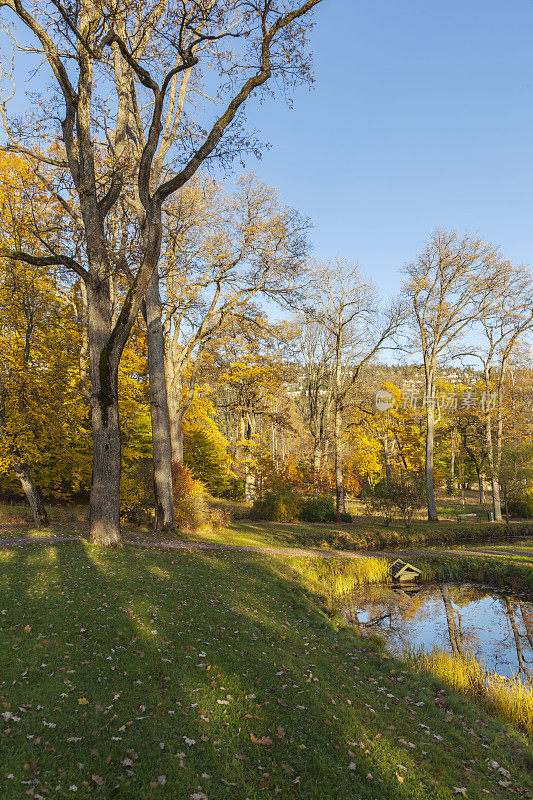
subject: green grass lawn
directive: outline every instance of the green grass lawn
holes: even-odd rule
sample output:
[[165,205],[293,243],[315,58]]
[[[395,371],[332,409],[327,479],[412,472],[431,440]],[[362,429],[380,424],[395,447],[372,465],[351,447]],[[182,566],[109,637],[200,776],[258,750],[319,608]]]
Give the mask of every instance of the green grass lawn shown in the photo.
[[0,798],[129,798],[182,800],[267,798],[408,800],[412,798],[509,797],[509,789],[529,797],[533,788],[531,762],[518,735],[457,696],[445,691],[430,676],[419,675],[331,619],[314,602],[305,583],[306,562],[219,552],[167,552],[129,547],[119,552],[102,551],[80,542],[55,546],[36,544],[1,552],[0,649]]
[[510,555],[520,554],[526,557],[533,557],[533,539],[517,539],[508,542],[480,544],[464,545],[469,549],[476,550],[483,550],[489,552],[495,552],[499,554]]
[[[346,550],[411,548],[454,544],[458,542],[495,539],[500,540],[510,537],[533,535],[533,524],[514,520],[509,524],[459,522],[444,518],[438,523],[430,523],[425,520],[414,520],[409,529],[399,520],[386,525],[378,518],[359,515],[350,523],[317,524],[313,523],[278,523],[245,519],[235,519],[226,526],[213,530],[206,528],[194,533],[186,532],[185,539],[240,545],[283,547],[333,548]],[[21,505],[0,505],[0,539],[15,536],[79,535],[88,517],[88,507],[65,504],[49,506],[51,524],[49,529],[36,530],[31,526],[28,506]],[[243,504],[213,499],[214,507],[241,515],[247,510]],[[455,499],[445,500],[447,516],[462,508]],[[126,524],[125,531],[149,536],[153,533],[147,527],[140,529]],[[476,506],[465,506],[467,511]]]
[[456,542],[491,538],[500,539],[510,536],[533,534],[533,525],[518,522],[498,525],[491,523],[472,524],[442,521],[436,524],[416,520],[408,530],[401,522],[386,526],[377,520],[356,520],[350,524],[280,523],[241,520],[232,522],[225,528],[214,532],[202,530],[186,537],[197,540],[221,542],[240,545],[292,547],[331,548],[349,550],[391,548],[405,548],[455,544]]

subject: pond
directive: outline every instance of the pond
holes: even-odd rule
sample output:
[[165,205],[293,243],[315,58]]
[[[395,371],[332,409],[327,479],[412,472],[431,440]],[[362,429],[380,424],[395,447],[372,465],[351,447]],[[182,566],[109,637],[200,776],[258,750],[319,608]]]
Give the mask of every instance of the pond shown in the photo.
[[473,653],[489,670],[508,677],[519,674],[524,683],[533,682],[533,602],[486,587],[442,583],[406,586],[372,585],[356,589],[342,601],[342,613],[349,623],[368,633],[378,633],[390,651],[402,657],[408,650],[424,648],[427,652],[435,648],[457,654]]

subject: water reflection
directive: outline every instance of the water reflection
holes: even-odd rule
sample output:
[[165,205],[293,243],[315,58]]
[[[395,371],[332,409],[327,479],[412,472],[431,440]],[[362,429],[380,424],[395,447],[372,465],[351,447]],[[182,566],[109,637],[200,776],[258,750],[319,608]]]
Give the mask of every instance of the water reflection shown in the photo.
[[384,639],[389,649],[400,656],[410,649],[424,647],[427,651],[436,648],[457,654],[472,653],[490,670],[508,677],[518,674],[525,683],[533,684],[533,603],[486,588],[470,585],[442,584],[430,584],[422,586],[410,587],[376,585],[358,588],[343,601],[343,613],[351,624],[367,632],[377,631]]

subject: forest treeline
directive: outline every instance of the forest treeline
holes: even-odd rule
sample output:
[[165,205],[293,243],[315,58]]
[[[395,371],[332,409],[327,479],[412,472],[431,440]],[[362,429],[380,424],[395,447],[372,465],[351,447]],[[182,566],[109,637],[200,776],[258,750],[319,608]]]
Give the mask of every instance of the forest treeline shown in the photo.
[[[437,229],[412,264],[404,268],[401,296],[386,304],[359,266],[339,260],[319,265],[309,256],[309,222],[279,201],[276,191],[243,174],[231,191],[201,172],[181,192],[170,210],[164,237],[155,314],[147,300],[141,306],[120,361],[118,387],[121,434],[121,519],[162,528],[167,524],[155,474],[154,439],[165,434],[174,473],[171,499],[176,514],[176,491],[198,493],[198,480],[212,496],[255,502],[256,511],[282,519],[298,519],[304,501],[318,504],[317,515],[346,515],[346,495],[363,498],[383,510],[388,499],[400,496],[400,508],[427,505],[430,519],[435,517],[434,487],[452,494],[476,485],[481,503],[492,494],[496,520],[502,517],[500,492],[506,490],[513,512],[528,515],[533,511],[530,492],[533,458],[532,420],[533,386],[528,337],[532,324],[530,277],[526,269],[511,266],[496,248],[475,238]],[[4,257],[0,263],[0,338],[3,356],[0,419],[0,490],[5,500],[27,495],[37,525],[46,523],[45,500],[87,500],[91,487],[93,456],[87,293],[83,282],[57,266]],[[63,209],[44,202],[22,155],[3,156],[2,239],[18,250],[26,248],[36,219],[51,230],[62,222]],[[128,275],[118,267],[109,279],[115,316],[128,292]],[[166,424],[161,427],[157,412],[157,382],[163,382]],[[153,327],[161,339],[161,370],[151,357]],[[264,309],[278,310],[274,321]]]

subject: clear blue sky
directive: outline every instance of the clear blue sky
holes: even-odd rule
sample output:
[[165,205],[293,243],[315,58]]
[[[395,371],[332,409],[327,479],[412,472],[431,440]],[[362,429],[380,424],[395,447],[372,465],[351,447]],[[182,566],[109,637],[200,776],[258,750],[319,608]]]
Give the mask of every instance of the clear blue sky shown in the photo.
[[249,120],[272,146],[260,162],[248,162],[262,180],[280,188],[283,200],[310,216],[315,226],[312,236],[316,258],[341,256],[356,260],[386,295],[399,288],[398,267],[413,259],[432,229],[441,226],[479,234],[487,240],[501,245],[506,256],[517,263],[533,264],[533,0],[446,0],[323,0],[317,11],[312,43],[315,55],[315,88],[297,90],[293,111],[280,100],[250,107]]

